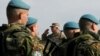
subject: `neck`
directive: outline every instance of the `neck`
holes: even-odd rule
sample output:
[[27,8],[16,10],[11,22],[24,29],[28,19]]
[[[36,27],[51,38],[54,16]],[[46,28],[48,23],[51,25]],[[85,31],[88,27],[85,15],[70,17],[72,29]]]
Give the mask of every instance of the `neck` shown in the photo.
[[34,32],[31,32],[32,36],[35,37],[38,35]]
[[96,34],[99,32],[96,31],[91,29],[88,31],[93,32]]
[[15,19],[12,19],[8,20],[9,25],[11,23],[18,23],[18,20]]
[[60,34],[60,31],[56,31],[58,32],[54,32],[51,34],[58,35]]

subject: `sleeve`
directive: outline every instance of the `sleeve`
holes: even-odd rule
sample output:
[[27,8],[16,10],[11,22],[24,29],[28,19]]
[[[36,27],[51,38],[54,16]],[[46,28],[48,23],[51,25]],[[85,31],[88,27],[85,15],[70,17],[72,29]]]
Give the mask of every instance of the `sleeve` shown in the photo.
[[33,46],[31,38],[27,37],[26,36],[23,42],[22,47],[25,51],[25,56],[32,56],[32,50],[33,52],[32,46]]
[[28,33],[23,32],[19,32],[14,34],[17,38],[18,36],[19,45],[20,43],[21,52],[22,56],[32,56],[32,51],[33,51],[32,47],[33,47],[32,41],[31,37],[32,38]]
[[42,40],[45,41],[47,40],[47,34],[42,34]]

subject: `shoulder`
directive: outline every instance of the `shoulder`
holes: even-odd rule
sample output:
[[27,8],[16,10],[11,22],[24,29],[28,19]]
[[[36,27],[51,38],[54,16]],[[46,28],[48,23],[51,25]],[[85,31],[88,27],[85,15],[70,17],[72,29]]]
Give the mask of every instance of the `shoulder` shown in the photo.
[[17,37],[30,37],[31,35],[29,32],[27,28],[22,25],[18,24],[9,24],[8,28],[4,31],[10,33],[13,35]]
[[77,52],[78,51],[84,52],[81,54],[86,53],[89,55],[91,55],[95,54],[100,56],[100,41],[93,41],[91,42],[87,42],[86,44],[86,42],[78,44],[76,50],[77,48]]
[[76,43],[77,42],[81,42],[84,41],[93,40],[94,39],[92,35],[88,34],[83,34],[79,36],[74,39]]
[[[91,35],[84,35],[80,36],[81,37],[77,40],[77,44],[76,47],[78,48],[75,48],[81,51],[84,51],[92,54],[96,52],[98,52],[100,51],[100,41],[93,39]],[[95,53],[97,54],[99,53]],[[83,39],[83,37],[84,37],[84,38]]]
[[71,42],[75,42],[76,44],[76,46],[81,46],[84,47],[82,46],[87,47],[84,45],[90,45],[93,41],[94,43],[94,41],[93,37],[89,34],[85,34],[81,35],[71,41]]
[[64,32],[61,31],[61,37],[67,39],[67,38],[64,33]]
[[95,41],[97,42],[93,42],[91,45],[92,48],[96,50],[99,50],[100,52],[100,41]]

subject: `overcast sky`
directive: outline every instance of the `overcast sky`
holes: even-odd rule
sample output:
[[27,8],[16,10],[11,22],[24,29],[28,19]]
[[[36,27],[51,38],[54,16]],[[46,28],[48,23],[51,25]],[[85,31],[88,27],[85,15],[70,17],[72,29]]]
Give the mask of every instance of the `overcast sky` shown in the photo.
[[[74,21],[78,22],[79,19],[81,15],[89,13],[95,15],[99,20],[100,16],[100,0],[23,0],[31,6],[31,8],[29,12],[30,16],[31,16],[38,19],[38,23],[40,27],[39,30],[40,34],[47,28],[51,25],[52,22],[56,22],[60,23],[61,26],[65,25],[63,24],[69,21]],[[6,12],[6,7],[8,3],[10,0],[0,0],[0,20],[1,18],[0,22],[0,26],[2,23],[7,23]]]

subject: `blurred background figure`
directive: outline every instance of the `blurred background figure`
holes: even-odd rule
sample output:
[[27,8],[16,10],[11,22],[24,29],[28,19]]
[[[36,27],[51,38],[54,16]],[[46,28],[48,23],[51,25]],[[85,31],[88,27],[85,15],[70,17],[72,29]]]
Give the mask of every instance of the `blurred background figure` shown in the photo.
[[[45,41],[46,44],[44,50],[44,56],[51,56],[49,55],[53,56],[56,55],[57,56],[57,54],[59,54],[56,50],[56,53],[55,51],[58,47],[62,42],[63,39],[67,39],[66,38],[64,34],[60,29],[60,27],[59,23],[52,23],[52,25],[50,26],[52,33],[49,35],[48,36],[49,31],[48,33],[49,30],[48,29],[44,32],[42,36],[42,40]],[[55,55],[54,53],[55,52]]]
[[61,31],[59,23],[52,23],[51,27],[50,25],[51,31],[52,33],[48,35],[49,31],[49,29],[46,29],[42,35],[42,39],[43,41],[47,41],[48,38],[55,42],[56,43],[62,42],[61,41],[61,39],[65,38],[65,36],[63,32]]
[[30,29],[31,33],[32,37],[33,35],[32,39],[33,43],[32,42],[33,46],[33,56],[43,56],[43,52],[44,46],[43,42],[39,39],[38,34],[38,26],[37,22],[38,20],[32,17],[28,17],[28,21],[26,27],[28,27]]

